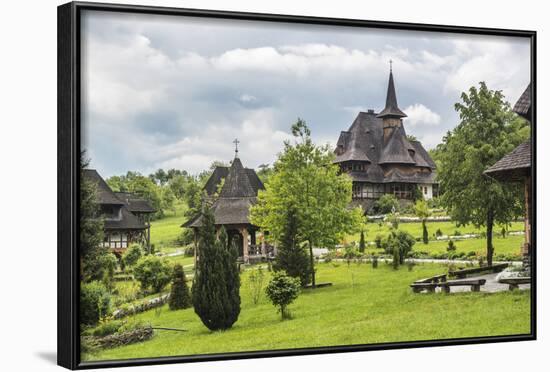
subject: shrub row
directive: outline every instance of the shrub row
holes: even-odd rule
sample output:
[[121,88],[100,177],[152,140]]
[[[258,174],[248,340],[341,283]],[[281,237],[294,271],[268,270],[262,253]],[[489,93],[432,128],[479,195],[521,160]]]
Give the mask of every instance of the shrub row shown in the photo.
[[112,348],[131,344],[148,340],[153,337],[153,330],[151,327],[147,326],[124,332],[116,333],[101,337],[95,336],[83,336],[81,342],[81,346],[84,351],[91,351],[99,349]]
[[170,296],[168,294],[137,304],[124,306],[114,311],[112,315],[114,319],[120,319],[127,316],[137,314],[163,305],[168,302]]

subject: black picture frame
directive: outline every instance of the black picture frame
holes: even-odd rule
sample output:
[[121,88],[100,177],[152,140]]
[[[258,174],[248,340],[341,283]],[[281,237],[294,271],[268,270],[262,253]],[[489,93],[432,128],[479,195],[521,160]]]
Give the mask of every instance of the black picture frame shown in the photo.
[[[533,31],[392,22],[352,19],[346,19],[206,10],[80,2],[71,2],[58,7],[58,112],[58,284],[57,353],[59,365],[71,369],[83,369],[105,367],[114,367],[236,359],[377,350],[519,341],[536,340],[537,272],[536,223],[537,210],[536,201],[536,41],[537,33]],[[80,108],[81,87],[80,74],[81,63],[80,52],[80,37],[81,15],[84,10],[180,16],[217,18],[332,26],[364,27],[380,29],[406,30],[483,35],[510,36],[529,38],[531,44],[532,134],[531,138],[532,174],[532,246],[531,333],[523,335],[482,337],[359,345],[229,353],[217,354],[87,362],[80,362],[79,323],[79,260],[77,251],[79,235],[79,200]]]

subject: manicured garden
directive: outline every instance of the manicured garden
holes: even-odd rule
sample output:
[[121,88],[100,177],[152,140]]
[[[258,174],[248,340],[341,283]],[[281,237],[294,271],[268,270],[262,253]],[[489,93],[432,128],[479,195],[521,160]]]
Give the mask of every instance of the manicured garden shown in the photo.
[[368,264],[332,262],[317,264],[319,282],[332,282],[333,286],[314,290],[304,289],[296,301],[289,307],[293,319],[282,321],[280,316],[263,293],[257,305],[253,305],[248,278],[252,271],[248,270],[241,274],[241,311],[238,321],[227,331],[210,332],[202,323],[192,308],[174,311],[169,310],[167,306],[132,316],[131,321],[141,321],[156,327],[184,329],[187,332],[156,330],[152,340],[126,346],[83,354],[84,361],[196,354],[354,344],[514,334],[524,334],[530,332],[530,292],[518,291],[492,294],[480,293],[418,295],[411,292],[409,284],[418,279],[447,271],[447,266],[432,264],[415,265],[410,272],[404,265],[398,270],[393,270],[390,265],[381,263],[377,269]]

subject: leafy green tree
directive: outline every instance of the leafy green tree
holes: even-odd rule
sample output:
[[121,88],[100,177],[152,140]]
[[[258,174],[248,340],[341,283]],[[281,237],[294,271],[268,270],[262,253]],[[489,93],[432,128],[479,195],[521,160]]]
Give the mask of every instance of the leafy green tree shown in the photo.
[[240,279],[237,261],[237,249],[234,243],[229,244],[226,232],[223,227],[219,233],[219,238],[216,237],[216,230],[213,213],[206,205],[202,212],[202,225],[198,230],[197,262],[192,291],[192,300],[195,312],[207,328],[211,330],[222,330],[230,328],[237,320],[240,313]]
[[173,177],[169,181],[168,185],[170,188],[175,197],[179,200],[183,200],[185,195],[186,190],[188,183],[188,178],[182,175],[177,175]]
[[169,210],[173,210],[171,211],[175,212],[175,204],[176,198],[171,188],[167,187],[163,187],[162,189],[161,187],[161,209],[164,211]]
[[181,264],[176,264],[173,269],[173,273],[171,290],[169,300],[169,308],[172,310],[176,310],[188,308],[192,305],[191,303],[191,299],[185,275],[183,268]]
[[259,192],[257,204],[250,209],[252,223],[270,232],[270,239],[278,242],[282,241],[287,222],[286,211],[295,207],[299,238],[308,244],[313,287],[315,287],[315,274],[313,250],[314,246],[332,247],[340,241],[345,234],[356,232],[363,219],[363,214],[360,208],[351,209],[348,207],[352,196],[352,182],[348,175],[339,172],[339,168],[333,164],[334,155],[328,146],[318,146],[313,143],[310,131],[305,122],[300,119],[292,127],[292,132],[296,140],[294,144],[287,141],[274,166],[274,171],[266,183],[266,190]]
[[359,247],[359,252],[364,253],[365,251],[366,246],[364,232],[362,229],[360,236]]
[[95,280],[102,280],[104,276],[103,258],[108,252],[107,248],[103,247],[104,233],[103,227],[104,223],[99,204],[97,202],[97,185],[92,181],[84,176],[84,170],[89,166],[89,161],[83,152],[80,159],[81,173],[80,196],[80,239],[79,243],[81,263],[81,279],[85,282],[89,282]]
[[495,223],[506,224],[522,214],[523,203],[520,186],[512,183],[501,183],[483,175],[484,170],[495,163],[529,137],[529,130],[525,121],[513,113],[501,92],[488,89],[485,83],[481,82],[478,88],[472,87],[461,95],[461,102],[454,104],[460,118],[460,124],[447,134],[434,153],[439,164],[438,177],[443,193],[441,201],[454,221],[461,225],[472,223],[477,227],[485,226],[487,239],[486,244],[488,265],[492,265],[493,250],[493,227]]
[[266,289],[266,294],[273,304],[273,305],[277,307],[281,315],[282,319],[286,319],[291,318],[287,308],[298,296],[300,292],[300,284],[299,279],[288,276],[283,272],[279,271],[274,274]]
[[171,267],[162,259],[152,255],[148,255],[139,259],[134,268],[133,271],[134,276],[138,282],[140,282],[141,288],[144,292],[150,288],[156,293],[160,292],[170,282],[171,276]]
[[274,271],[285,271],[287,275],[295,278],[299,278],[303,287],[311,281],[311,269],[308,254],[304,248],[299,244],[297,213],[296,209],[291,207],[286,212],[286,223],[281,241],[280,247],[278,247],[277,255],[273,264]]
[[264,184],[266,183],[273,172],[273,168],[268,164],[262,164],[258,166],[258,168],[257,175]]
[[103,268],[103,275],[102,282],[110,292],[114,288],[113,283],[114,275],[118,264],[118,260],[116,256],[112,253],[108,253],[103,255],[101,260],[101,264]]
[[426,201],[422,199],[423,200],[417,200],[414,206],[414,208],[416,216],[420,218],[422,222],[423,235],[422,237],[424,245],[429,243],[429,236],[426,224],[426,220],[431,216],[431,213],[428,207],[428,205]]
[[376,201],[375,205],[375,209],[376,213],[387,214],[392,213],[399,210],[399,203],[395,195],[391,194],[384,194]]

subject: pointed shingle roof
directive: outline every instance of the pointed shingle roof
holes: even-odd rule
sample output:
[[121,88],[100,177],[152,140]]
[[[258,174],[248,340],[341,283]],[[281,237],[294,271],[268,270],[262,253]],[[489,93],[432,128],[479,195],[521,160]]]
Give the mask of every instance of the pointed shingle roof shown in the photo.
[[393,75],[392,71],[390,71],[385,108],[376,116],[379,118],[386,118],[386,117],[399,118],[408,117],[405,113],[399,109],[397,102],[396,94],[395,89]]
[[416,164],[416,162],[408,151],[416,152],[416,150],[407,139],[403,127],[401,126],[393,129],[389,139],[382,152],[379,162],[379,164]]
[[248,175],[239,158],[235,157],[230,168],[224,184],[221,190],[220,194],[220,198],[239,197],[254,197],[257,195],[251,185]]
[[[264,189],[264,185],[256,173],[253,169],[244,168],[240,159],[236,156],[230,167],[217,167],[206,184],[205,189],[215,190],[223,177],[225,180],[218,198],[212,204],[211,208],[214,215],[216,225],[246,225],[250,224],[249,215],[249,208],[256,203],[258,191]],[[182,227],[200,227],[202,224],[202,219],[200,213],[188,221],[183,224]],[[208,195],[214,195],[215,191]]]

